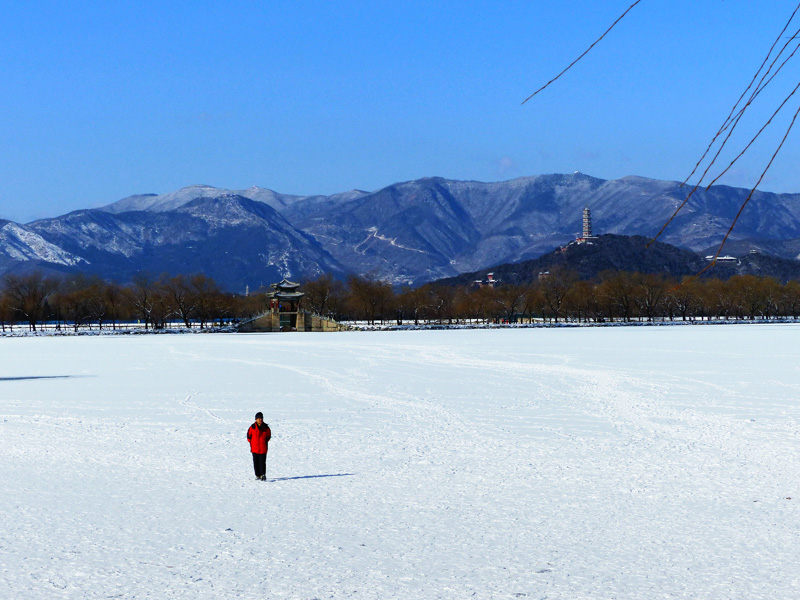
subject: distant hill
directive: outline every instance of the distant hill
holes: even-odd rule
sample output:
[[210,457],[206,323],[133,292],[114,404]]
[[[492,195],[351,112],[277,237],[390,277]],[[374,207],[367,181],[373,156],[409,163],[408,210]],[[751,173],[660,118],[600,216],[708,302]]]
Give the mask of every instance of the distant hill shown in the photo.
[[[453,277],[436,280],[435,284],[459,286],[472,284],[475,280],[486,280],[488,274],[493,273],[494,279],[502,283],[519,285],[536,281],[540,274],[560,267],[576,272],[581,279],[588,280],[596,277],[604,271],[624,271],[667,275],[677,279],[695,274],[708,265],[708,261],[697,253],[660,242],[653,243],[650,247],[646,246],[650,239],[642,236],[626,236],[606,234],[584,244],[572,244],[559,248],[538,258],[517,263],[507,263]],[[735,275],[749,274],[774,277],[783,283],[790,279],[800,279],[800,262],[759,253],[749,253],[734,262],[719,262],[703,276],[727,279]]]

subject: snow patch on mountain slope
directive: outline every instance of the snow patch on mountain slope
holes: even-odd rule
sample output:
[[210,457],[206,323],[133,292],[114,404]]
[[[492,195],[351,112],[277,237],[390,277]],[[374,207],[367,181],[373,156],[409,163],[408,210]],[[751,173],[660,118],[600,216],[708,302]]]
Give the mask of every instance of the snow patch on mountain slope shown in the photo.
[[47,241],[39,235],[13,222],[9,222],[0,229],[0,246],[10,258],[21,261],[36,260],[41,260],[52,263],[68,266],[73,266],[82,262],[89,264],[86,260],[79,256],[70,253]]
[[198,198],[214,197],[225,194],[228,190],[222,190],[206,185],[192,185],[180,189],[176,191],[160,195],[139,195],[126,198],[99,209],[108,212],[117,213],[135,211],[165,212],[176,209]]
[[266,204],[279,211],[298,201],[305,199],[307,197],[300,196],[281,194],[269,189],[253,186],[248,189],[234,192],[234,193],[252,200]]
[[236,227],[244,225],[257,225],[263,220],[251,210],[241,204],[242,197],[234,193],[225,193],[204,202],[181,207],[178,212],[190,215],[205,222],[212,231],[216,229]]
[[[166,212],[180,208],[195,200],[202,198],[220,198],[232,195],[241,196],[265,204],[279,211],[297,202],[304,200],[310,197],[281,194],[265,188],[253,186],[245,190],[232,190],[205,185],[191,185],[169,193],[159,195],[155,194],[143,194],[131,196],[100,208],[99,210],[116,214],[135,211]],[[353,194],[348,192],[341,196],[348,197]]]
[[423,250],[402,245],[397,243],[397,238],[390,238],[380,234],[377,227],[374,226],[367,229],[369,233],[368,237],[362,242],[355,247],[356,252],[362,246],[368,243],[369,241],[374,239],[389,243],[390,245],[403,250],[411,251],[423,254],[428,253],[424,250]]

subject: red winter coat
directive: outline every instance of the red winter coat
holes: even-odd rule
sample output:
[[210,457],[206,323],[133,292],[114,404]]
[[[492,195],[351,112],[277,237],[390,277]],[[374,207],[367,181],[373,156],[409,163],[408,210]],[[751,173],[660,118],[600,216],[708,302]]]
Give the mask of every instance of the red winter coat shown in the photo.
[[265,422],[260,427],[254,422],[247,431],[247,438],[250,444],[251,452],[257,454],[266,454],[268,451],[268,443],[271,437],[271,431],[269,427]]

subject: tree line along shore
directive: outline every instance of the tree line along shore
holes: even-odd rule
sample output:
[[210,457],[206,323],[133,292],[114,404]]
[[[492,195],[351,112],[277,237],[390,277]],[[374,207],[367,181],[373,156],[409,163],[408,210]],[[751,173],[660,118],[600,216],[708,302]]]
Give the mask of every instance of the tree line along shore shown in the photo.
[[[791,280],[784,284],[771,277],[738,275],[726,280],[710,277],[679,280],[656,274],[608,271],[591,280],[580,280],[575,272],[558,268],[525,285],[475,283],[466,287],[431,283],[418,287],[397,288],[385,282],[355,275],[342,282],[327,274],[303,283],[302,309],[341,322],[401,325],[545,322],[605,323],[666,320],[677,321],[724,319],[729,320],[800,318],[800,282]],[[161,330],[174,327],[203,329],[234,325],[267,311],[266,289],[239,295],[222,290],[213,279],[202,274],[152,277],[142,273],[125,285],[83,275],[54,277],[38,272],[23,275],[7,274],[0,281],[0,331],[5,332],[16,328],[73,330],[136,327],[147,330]]]

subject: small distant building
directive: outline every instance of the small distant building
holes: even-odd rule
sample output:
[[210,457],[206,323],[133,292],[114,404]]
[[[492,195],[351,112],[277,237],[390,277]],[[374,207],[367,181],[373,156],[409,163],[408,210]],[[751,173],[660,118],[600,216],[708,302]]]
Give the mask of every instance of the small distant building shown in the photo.
[[472,283],[479,288],[488,287],[493,288],[499,283],[494,277],[494,273],[488,273],[486,279],[487,280],[476,280]]
[[299,290],[300,284],[284,279],[280,282],[271,284],[272,291],[266,293],[266,312],[240,325],[239,332],[315,331],[338,331],[346,328],[332,319],[305,311],[301,306],[304,293]]
[[[716,263],[722,263],[737,264],[740,262],[739,258],[729,255],[725,255],[727,256],[722,256],[716,257]],[[705,261],[711,262],[715,261],[714,255],[709,255],[705,257]]]

